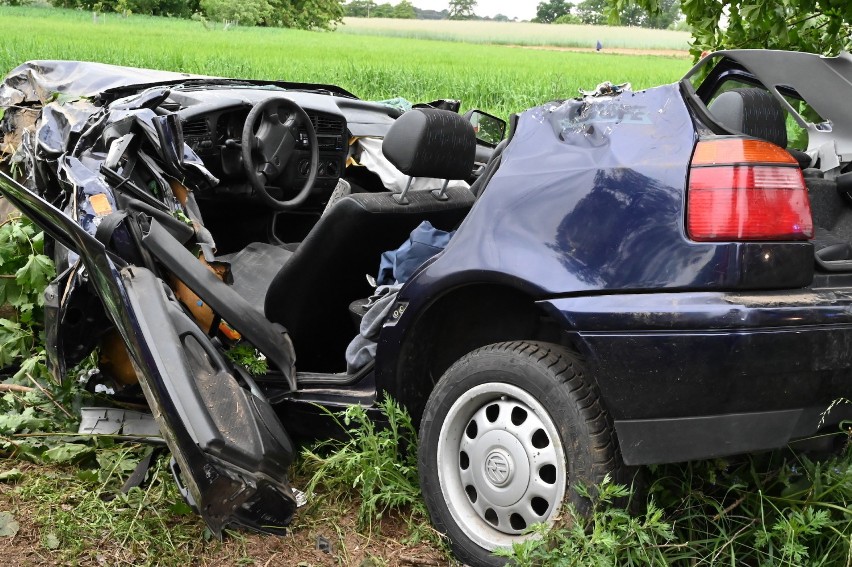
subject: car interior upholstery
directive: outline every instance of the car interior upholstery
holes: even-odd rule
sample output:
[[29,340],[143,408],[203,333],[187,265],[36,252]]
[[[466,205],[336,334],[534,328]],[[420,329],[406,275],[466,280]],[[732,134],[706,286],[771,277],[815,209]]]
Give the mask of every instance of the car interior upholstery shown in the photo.
[[[293,252],[285,246],[256,241],[237,253],[218,258],[230,262],[234,289],[270,320],[286,327],[298,349],[300,368],[313,372],[343,371],[345,347],[357,331],[350,317],[348,306],[353,300],[371,295],[372,289],[365,276],[377,274],[381,253],[399,245],[417,225],[426,220],[438,229],[453,230],[466,215],[475,201],[471,191],[463,187],[449,187],[440,199],[431,189],[409,192],[406,205],[398,202],[398,194],[387,192],[351,194],[337,201],[318,221]],[[471,124],[459,114],[435,109],[417,109],[403,115],[389,130],[384,142],[388,159],[405,175],[445,179],[466,179],[473,169],[476,140]]]

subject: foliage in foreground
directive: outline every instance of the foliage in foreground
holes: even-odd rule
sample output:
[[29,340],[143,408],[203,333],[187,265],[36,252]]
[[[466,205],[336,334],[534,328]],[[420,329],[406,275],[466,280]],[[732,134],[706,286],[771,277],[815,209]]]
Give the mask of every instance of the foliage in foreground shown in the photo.
[[46,367],[43,340],[43,290],[55,273],[53,263],[44,253],[43,235],[25,218],[18,216],[0,221],[0,306],[6,309],[7,318],[0,317],[0,379],[3,383],[0,392],[0,457],[20,457],[43,462],[64,462],[91,452],[91,447],[73,442],[64,433],[75,429],[78,419],[76,410],[85,396],[72,379],[58,385],[50,376]]
[[[519,567],[544,565],[553,566],[595,566],[668,564],[664,549],[675,537],[671,524],[663,519],[663,511],[651,502],[643,517],[635,517],[621,508],[613,505],[614,501],[628,498],[631,491],[624,486],[613,484],[608,474],[595,491],[597,495],[589,519],[579,515],[573,505],[569,505],[564,521],[555,528],[549,528],[543,524],[535,524],[530,530],[536,537],[515,545],[511,550],[498,550],[498,555],[512,557]],[[576,490],[587,498],[591,496],[585,487],[577,485]]]
[[53,263],[44,253],[44,236],[28,220],[17,215],[6,219],[0,219],[0,307],[8,310],[0,313],[0,371],[13,366],[17,368],[15,375],[16,381],[25,380],[27,373],[38,375],[38,370],[35,366],[36,362],[43,362],[43,355],[26,365],[21,365],[22,361],[32,358],[34,352],[39,355],[42,326],[44,298],[42,293],[46,285],[55,274]]
[[520,567],[534,566],[685,565],[799,565],[847,567],[852,564],[852,443],[848,442],[842,453],[827,460],[811,460],[803,455],[784,455],[780,452],[731,460],[705,461],[651,468],[654,478],[646,511],[636,517],[610,505],[611,501],[629,496],[629,490],[606,479],[600,487],[589,518],[580,517],[570,508],[564,520],[551,529],[539,525],[532,528],[539,537],[516,545],[506,555],[513,557]]
[[47,467],[25,470],[13,494],[28,510],[39,527],[42,547],[51,553],[52,560],[77,564],[83,563],[152,565],[156,564],[189,565],[205,547],[201,519],[185,504],[168,470],[168,457],[155,459],[148,474],[148,481],[141,487],[130,488],[126,493],[120,489],[137,465],[153,449],[136,445],[113,445],[109,439],[99,439],[98,450],[73,467]]
[[348,439],[323,441],[302,452],[305,469],[312,474],[306,491],[311,494],[321,485],[328,490],[344,494],[354,488],[361,497],[357,519],[362,527],[368,527],[387,510],[411,507],[412,517],[427,518],[419,486],[417,470],[417,435],[408,412],[389,397],[380,402],[381,424],[375,422],[366,409],[359,405],[349,406],[339,417],[333,417],[348,433]]

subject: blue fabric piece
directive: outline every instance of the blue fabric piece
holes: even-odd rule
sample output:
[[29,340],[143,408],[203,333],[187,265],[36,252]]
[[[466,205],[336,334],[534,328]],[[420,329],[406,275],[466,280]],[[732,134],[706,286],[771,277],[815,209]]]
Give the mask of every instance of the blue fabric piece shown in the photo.
[[395,250],[384,252],[381,257],[379,272],[376,282],[379,285],[391,285],[405,283],[417,269],[427,260],[443,250],[447,245],[455,231],[447,232],[433,227],[430,222],[424,221],[410,233],[408,240]]
[[370,299],[370,308],[363,316],[359,329],[359,333],[349,344],[346,351],[347,373],[353,374],[375,359],[377,347],[377,341],[383,324],[394,304],[401,285],[381,286],[376,289],[375,293]]

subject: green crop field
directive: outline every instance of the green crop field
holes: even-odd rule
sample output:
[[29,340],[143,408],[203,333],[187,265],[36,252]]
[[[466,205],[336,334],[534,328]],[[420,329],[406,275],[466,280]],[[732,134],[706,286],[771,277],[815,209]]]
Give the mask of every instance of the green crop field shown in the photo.
[[632,82],[635,89],[676,81],[689,69],[690,61],[682,58],[565,52],[490,45],[268,28],[205,29],[201,23],[188,20],[107,14],[94,23],[92,13],[48,8],[18,8],[0,6],[0,69],[7,70],[29,59],[93,60],[108,63],[234,77],[329,83],[336,84],[365,99],[382,99],[401,96],[414,101],[460,98],[466,108],[478,107],[503,116],[547,101],[574,97],[580,88],[588,89],[603,81]]
[[685,57],[691,35],[687,32],[631,27],[568,25],[552,25],[531,23],[482,21],[408,20],[374,18],[346,18],[338,31],[347,34],[371,35],[505,45],[578,47],[593,48],[598,40],[607,48],[682,50]]

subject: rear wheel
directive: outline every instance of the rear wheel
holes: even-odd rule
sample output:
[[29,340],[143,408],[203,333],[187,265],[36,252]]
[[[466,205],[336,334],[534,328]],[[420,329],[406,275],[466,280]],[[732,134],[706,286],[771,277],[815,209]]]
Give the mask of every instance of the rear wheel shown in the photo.
[[613,429],[594,388],[584,377],[577,357],[562,346],[528,342],[513,342],[491,345],[473,351],[455,363],[438,382],[429,399],[420,428],[419,471],[422,490],[435,528],[447,535],[456,557],[474,567],[502,565],[506,561],[492,555],[492,550],[523,540],[523,532],[532,524],[553,522],[566,498],[583,510],[589,505],[571,488],[573,483],[596,484],[617,467]]

